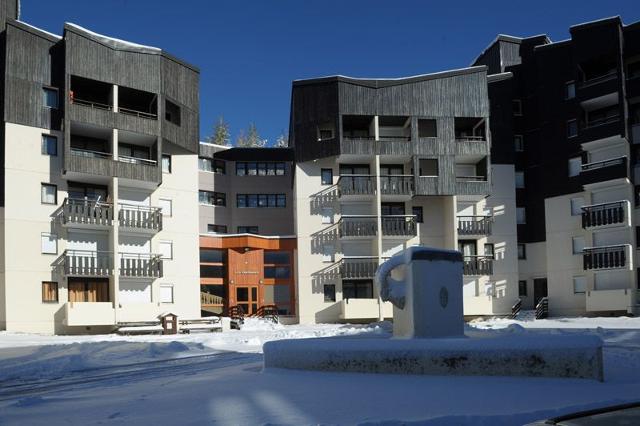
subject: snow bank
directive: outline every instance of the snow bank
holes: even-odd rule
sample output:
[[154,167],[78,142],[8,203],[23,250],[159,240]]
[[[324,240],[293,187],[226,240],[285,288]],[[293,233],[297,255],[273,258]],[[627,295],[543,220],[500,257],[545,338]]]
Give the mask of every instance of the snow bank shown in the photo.
[[312,370],[350,372],[405,374],[488,376],[570,377],[603,380],[602,340],[594,335],[550,335],[514,333],[498,335],[490,338],[449,338],[427,339],[334,339],[288,340],[266,343],[264,347],[265,367]]

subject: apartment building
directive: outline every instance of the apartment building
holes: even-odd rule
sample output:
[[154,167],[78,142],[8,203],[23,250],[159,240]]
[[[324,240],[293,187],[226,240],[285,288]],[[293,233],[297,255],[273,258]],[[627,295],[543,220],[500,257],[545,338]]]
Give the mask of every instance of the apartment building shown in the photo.
[[639,185],[638,164],[640,141],[640,23],[625,25],[616,17],[573,26],[570,30],[571,39],[553,42],[545,35],[525,38],[499,36],[472,64],[488,66],[489,96],[491,101],[492,163],[515,169],[519,294],[525,308],[532,308],[546,297],[551,315],[638,314],[638,265]]
[[464,255],[465,314],[469,316],[507,314],[517,299],[517,265],[516,254],[514,166],[494,167],[491,161],[490,109],[485,65],[465,69],[399,79],[359,79],[340,76],[293,81],[290,132],[296,162],[294,187],[296,228],[298,247],[298,315],[300,322],[366,321],[392,317],[392,305],[380,301],[372,283],[379,262],[407,247],[415,244],[461,250]]
[[0,239],[3,245],[0,256],[0,328],[12,331],[59,333],[102,332],[111,330],[120,322],[147,321],[168,310],[182,317],[199,317],[198,234],[198,180],[199,70],[161,50],[99,35],[74,24],[65,24],[61,36],[46,32],[19,21],[17,0],[5,0],[0,3],[2,70],[2,142]]
[[245,315],[259,315],[266,306],[276,306],[281,322],[296,322],[296,239],[294,235],[293,194],[293,150],[286,148],[233,148],[201,143],[199,155],[200,247],[201,307],[203,316],[229,312],[230,308],[241,309]]

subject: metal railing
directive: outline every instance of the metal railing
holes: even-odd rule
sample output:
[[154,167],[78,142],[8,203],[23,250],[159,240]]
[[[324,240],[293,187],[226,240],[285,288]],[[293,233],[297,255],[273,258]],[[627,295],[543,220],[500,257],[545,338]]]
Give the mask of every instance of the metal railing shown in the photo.
[[80,99],[76,98],[72,98],[71,100],[71,104],[86,106],[91,108],[105,110],[109,111],[112,110],[112,106],[110,105],[97,102]]
[[486,182],[487,180],[487,176],[456,176],[456,181],[462,182],[465,181],[471,181]]
[[338,180],[337,184],[339,193],[340,196],[363,195],[374,195],[376,186],[374,177],[370,175],[341,175]]
[[123,107],[118,107],[118,112],[123,114],[136,116],[141,118],[150,119],[157,119],[157,114],[142,111],[138,111],[136,110]]
[[339,238],[350,237],[369,237],[377,235],[377,221],[375,216],[342,216],[338,223]]
[[626,161],[627,156],[622,156],[611,159],[595,162],[583,164],[581,166],[581,170],[582,172],[594,170],[602,168],[614,166],[624,164]]
[[160,254],[127,253],[120,253],[120,276],[146,278],[159,278],[163,276],[163,262]]
[[387,195],[413,195],[414,191],[414,177],[411,175],[381,175],[380,178],[381,193]]
[[463,257],[463,275],[473,276],[488,275],[493,275],[493,263],[494,259],[493,256],[479,255],[468,255]]
[[113,219],[113,205],[109,203],[104,203],[94,200],[84,199],[66,198],[61,208],[60,217],[62,223],[66,224],[97,225],[110,226]]
[[61,273],[66,276],[79,276],[106,277],[111,275],[113,271],[112,256],[111,252],[76,250],[66,250],[58,260],[56,265]]
[[389,142],[398,141],[409,141],[411,140],[411,136],[397,135],[395,136],[379,136],[379,140],[382,141],[391,141]]
[[592,247],[583,249],[583,270],[602,269],[610,269],[623,268],[627,266],[627,245],[613,245],[609,246]]
[[160,231],[162,230],[162,219],[163,221],[162,211],[160,208],[136,205],[120,204],[119,217],[119,225],[123,227]]
[[482,135],[478,136],[457,135],[455,137],[456,142],[457,141],[468,141],[475,142],[486,141],[486,137]]
[[626,201],[619,201],[615,202],[596,204],[582,207],[582,226],[584,229],[592,227],[623,223],[625,222],[625,205],[629,203]]
[[518,299],[516,303],[512,306],[511,311],[510,318],[514,319],[517,317],[521,310],[522,306],[522,299]]
[[129,156],[119,155],[118,157],[118,161],[133,164],[142,164],[154,166],[157,165],[157,161],[155,160],[141,158],[137,157],[133,157]]
[[605,74],[583,81],[579,83],[579,87],[585,87],[597,84],[617,78],[617,70],[612,70]]
[[340,274],[342,279],[369,279],[373,278],[378,266],[378,257],[370,257],[364,256],[362,257],[346,257],[340,260]]
[[417,220],[415,215],[385,215],[381,217],[383,236],[413,236],[417,235]]
[[611,116],[605,117],[599,119],[591,120],[588,122],[585,121],[581,122],[581,128],[584,129],[589,129],[603,125],[619,121],[620,119],[619,115],[615,115]]
[[483,235],[488,236],[492,233],[493,216],[457,216],[457,230],[459,235]]
[[108,159],[112,158],[112,154],[98,151],[95,151],[71,147],[71,153],[74,155],[86,157],[91,158],[101,158]]
[[535,313],[536,320],[537,319],[543,319],[548,317],[548,297],[544,297],[539,300],[539,301],[536,306]]

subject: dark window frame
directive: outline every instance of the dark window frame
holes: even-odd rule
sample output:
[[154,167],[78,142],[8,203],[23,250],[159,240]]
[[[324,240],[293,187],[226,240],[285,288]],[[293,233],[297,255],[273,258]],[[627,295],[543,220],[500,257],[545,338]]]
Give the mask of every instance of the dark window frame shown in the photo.
[[324,284],[323,288],[324,296],[324,302],[329,303],[336,302],[336,285],[334,284]]
[[[58,188],[56,184],[54,184],[42,182],[41,185],[41,204],[46,205],[57,205],[58,203],[58,197],[57,190]],[[43,187],[53,187],[54,189],[54,202],[52,203],[43,201],[43,195],[42,191]]]
[[[43,94],[44,98],[43,101],[43,105],[45,108],[58,110],[60,107],[60,92],[59,88],[52,86],[45,86],[47,85],[43,86]],[[47,105],[47,97],[46,93],[48,92],[55,92],[56,96],[56,105],[54,106]]]
[[[44,134],[43,132],[41,142],[41,154],[43,155],[54,156],[58,156],[58,140],[57,136],[49,134]],[[46,139],[52,140],[54,141],[54,145],[55,149],[53,154],[49,153],[48,150],[49,145],[44,143]],[[46,147],[48,149],[45,149],[45,145]]]
[[[517,243],[517,250],[518,260],[524,260],[527,258],[526,255],[526,244],[522,243]],[[520,250],[521,248],[522,250],[522,251]]]
[[[321,168],[321,185],[325,186],[329,186],[333,185],[333,169],[331,168]],[[326,172],[330,176],[324,176]],[[325,178],[328,177],[328,179]]]
[[527,280],[518,280],[518,293],[519,297],[527,297]]
[[412,214],[416,216],[416,222],[419,223],[424,223],[423,208],[422,206],[412,206]]
[[227,232],[227,226],[225,225],[211,224],[207,224],[207,232],[210,233],[217,233],[226,234]]
[[252,226],[248,226],[244,225],[246,226],[237,226],[236,230],[238,234],[242,234],[246,233],[251,234],[255,234],[255,235],[259,234],[259,228],[260,227],[251,225]]

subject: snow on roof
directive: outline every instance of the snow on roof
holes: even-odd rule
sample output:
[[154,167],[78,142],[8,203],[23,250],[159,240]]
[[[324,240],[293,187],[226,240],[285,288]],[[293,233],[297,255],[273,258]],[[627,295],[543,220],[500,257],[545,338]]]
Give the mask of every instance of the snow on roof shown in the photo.
[[155,47],[138,44],[115,38],[96,33],[78,25],[70,22],[66,22],[64,26],[81,31],[97,39],[107,45],[117,49],[125,50],[129,49],[146,50],[157,53],[161,53],[163,51],[160,49]]
[[46,34],[57,39],[61,40],[62,38],[61,36],[52,33],[42,29],[34,26],[25,22],[18,20],[16,21],[23,25],[29,27],[38,31]]
[[295,82],[302,82],[310,80],[314,80],[330,78],[341,78],[358,81],[399,81],[411,79],[420,78],[431,77],[436,78],[441,75],[444,75],[452,73],[468,71],[477,68],[481,68],[484,66],[472,66],[468,67],[456,69],[416,75],[402,77],[392,78],[373,78],[353,77],[342,75],[341,74],[324,76],[292,80]]
[[598,19],[577,24],[572,25],[570,26],[570,30],[576,27],[587,25],[600,23],[605,21],[617,19],[621,21],[620,15],[614,15],[616,16],[612,16]]
[[232,148],[232,146],[226,145],[222,145],[208,142],[202,141],[200,141],[199,144],[203,145],[210,146],[223,149],[228,149]]

